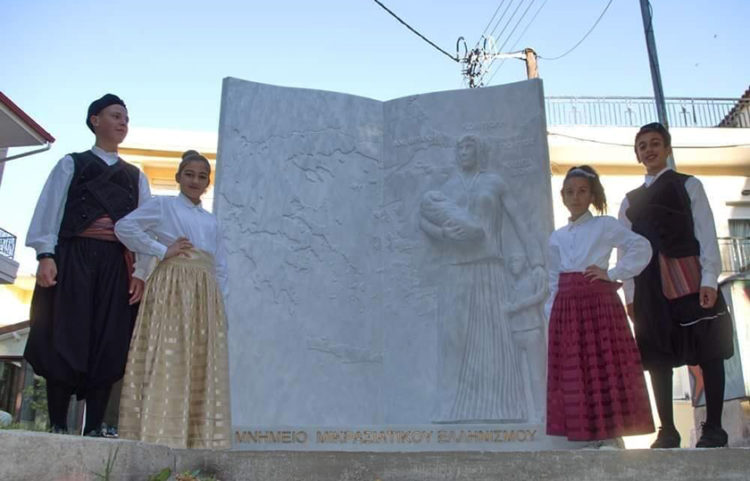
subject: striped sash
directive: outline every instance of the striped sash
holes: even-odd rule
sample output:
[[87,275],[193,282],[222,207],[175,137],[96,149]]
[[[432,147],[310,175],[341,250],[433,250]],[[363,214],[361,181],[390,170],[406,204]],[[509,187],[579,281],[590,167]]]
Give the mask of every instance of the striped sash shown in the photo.
[[[115,234],[114,229],[115,222],[110,217],[105,215],[98,218],[87,228],[83,232],[79,234],[79,237],[83,237],[96,239],[111,242],[120,242]],[[125,248],[123,251],[123,255],[127,268],[129,281],[132,280],[134,271],[135,257],[133,252]]]
[[675,299],[699,292],[701,280],[701,268],[698,256],[689,256],[677,258],[672,258],[659,254],[659,262],[662,291],[665,297],[670,300]]

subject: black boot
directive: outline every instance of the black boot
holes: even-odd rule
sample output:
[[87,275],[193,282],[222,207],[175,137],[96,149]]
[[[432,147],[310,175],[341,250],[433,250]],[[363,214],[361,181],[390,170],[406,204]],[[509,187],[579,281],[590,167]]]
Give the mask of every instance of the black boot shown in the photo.
[[105,437],[104,434],[104,430],[101,428],[97,429],[90,429],[89,431],[85,432],[84,431],[84,436],[89,437]]
[[696,445],[697,448],[713,448],[726,447],[728,443],[728,433],[720,427],[713,424],[706,423],[702,423],[702,434]]
[[103,437],[102,423],[105,411],[108,401],[111,387],[108,386],[103,388],[93,389],[86,393],[86,420],[83,433],[87,436]]
[[68,434],[68,431],[67,426],[62,426],[54,424],[52,424],[49,429],[50,434],[51,433],[58,434]]
[[660,427],[657,438],[654,443],[650,447],[653,449],[664,449],[679,448],[681,439],[680,434],[673,425],[669,427]]

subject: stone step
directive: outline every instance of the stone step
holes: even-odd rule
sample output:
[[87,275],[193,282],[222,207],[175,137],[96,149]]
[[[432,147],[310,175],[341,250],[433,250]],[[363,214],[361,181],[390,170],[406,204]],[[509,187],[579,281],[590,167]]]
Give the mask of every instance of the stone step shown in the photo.
[[18,431],[0,431],[0,481],[93,481],[99,479],[95,473],[103,473],[107,460],[116,454],[110,481],[143,480],[165,468],[178,472],[197,469],[209,474],[215,474],[220,481],[422,481],[532,481],[616,481],[657,479],[667,481],[731,481],[750,480],[750,448],[651,450],[591,450],[520,452],[431,452],[409,453],[301,452],[272,452],[173,450],[166,447],[131,441],[88,438]]

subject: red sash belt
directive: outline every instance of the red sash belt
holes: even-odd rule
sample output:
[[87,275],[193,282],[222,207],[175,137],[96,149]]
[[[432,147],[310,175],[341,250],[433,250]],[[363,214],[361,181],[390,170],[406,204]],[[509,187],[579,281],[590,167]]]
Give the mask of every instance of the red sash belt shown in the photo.
[[[104,241],[115,242],[120,242],[116,236],[114,230],[114,223],[110,217],[105,215],[98,218],[81,233],[77,236],[81,237],[90,238]],[[124,247],[123,256],[126,264],[128,275],[128,281],[132,281],[135,260],[134,253]]]

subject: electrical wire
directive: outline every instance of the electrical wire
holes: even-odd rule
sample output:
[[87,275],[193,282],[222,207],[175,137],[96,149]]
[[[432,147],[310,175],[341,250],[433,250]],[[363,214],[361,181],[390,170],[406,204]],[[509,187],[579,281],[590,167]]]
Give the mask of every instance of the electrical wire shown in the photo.
[[531,0],[516,24],[508,35],[505,41],[501,46],[499,50],[502,51],[507,43],[513,35],[518,27],[526,16],[531,8],[537,0]]
[[[480,37],[479,37],[475,46],[461,61],[467,65],[463,70],[464,80],[470,88],[481,86],[481,83],[476,83],[476,76],[483,76],[483,63],[496,52],[494,34],[501,22],[512,5],[514,0],[510,0],[505,9],[496,22],[491,33],[487,36],[486,34],[489,27],[495,19],[498,13],[507,0],[502,0],[498,5]],[[490,41],[489,52],[487,50],[487,44],[488,40]],[[483,39],[485,44],[480,48]]]
[[[503,43],[497,51],[502,52],[505,46],[513,35],[518,27],[526,16],[531,8],[537,0],[531,0],[528,4],[526,8]],[[487,73],[497,58],[496,56],[490,63],[485,72],[480,80],[482,82]],[[502,62],[498,66],[498,70],[506,59],[505,57]]]
[[378,0],[374,0],[374,1],[407,28],[428,43],[436,49],[448,57],[452,60],[456,62],[460,61],[457,56],[453,56],[438,46],[416,30],[399,17],[392,11],[381,2]]
[[511,15],[503,28],[500,32],[497,37],[499,39],[503,34],[513,20],[513,19],[520,8],[523,4],[523,0],[521,0],[517,5],[515,9]]
[[[544,0],[530,20],[526,25],[524,29],[514,43],[510,50],[514,53],[516,48],[530,27],[535,21],[539,14],[545,6],[549,0]],[[486,85],[490,84],[494,77],[507,60],[507,58],[503,58],[490,77],[487,81]],[[487,70],[491,67],[491,63]]]
[[514,0],[510,0],[510,1],[506,7],[502,14],[498,19],[494,26],[492,31],[489,36],[490,36],[494,37],[495,33],[496,32],[498,27],[502,21],[505,17],[506,14],[512,5]]
[[[579,141],[612,146],[633,148],[633,143],[624,143],[610,142],[593,139],[574,136],[571,135],[548,131],[547,135],[567,138]],[[672,149],[714,149],[737,148],[746,148],[750,147],[750,144],[726,144],[724,145],[709,146],[699,145],[684,145],[680,146],[676,145],[672,145]]]
[[487,31],[495,18],[498,12],[506,0],[501,0],[491,18],[487,24],[480,37],[477,41],[476,46],[479,46],[481,39],[487,32]]
[[[544,1],[521,33],[514,44],[511,48],[512,51],[516,49],[517,46],[523,38],[526,33],[530,27],[534,22],[541,11],[549,0],[544,0]],[[492,80],[497,73],[503,65],[507,59],[505,57],[497,67],[489,79],[488,78],[487,84],[491,83]]]
[[609,0],[609,1],[595,22],[592,26],[580,40],[568,50],[562,54],[554,57],[547,57],[537,56],[540,58],[551,61],[553,60],[557,60],[564,57],[576,49],[593,31],[599,23],[607,11],[610,6],[613,2],[613,0]]

